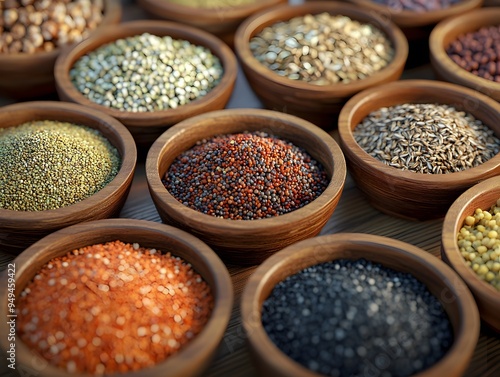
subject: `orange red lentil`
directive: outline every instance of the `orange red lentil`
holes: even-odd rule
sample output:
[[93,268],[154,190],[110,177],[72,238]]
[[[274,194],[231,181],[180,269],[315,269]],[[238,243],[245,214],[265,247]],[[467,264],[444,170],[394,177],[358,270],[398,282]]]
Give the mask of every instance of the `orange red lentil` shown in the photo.
[[37,351],[52,364],[69,372],[85,372],[97,375],[136,370],[152,366],[174,354],[200,332],[207,321],[213,307],[213,298],[208,284],[193,270],[191,265],[180,258],[154,249],[143,248],[138,245],[114,241],[73,250],[46,263],[22,292],[18,300],[17,309],[19,315],[17,325],[18,336],[30,347]]

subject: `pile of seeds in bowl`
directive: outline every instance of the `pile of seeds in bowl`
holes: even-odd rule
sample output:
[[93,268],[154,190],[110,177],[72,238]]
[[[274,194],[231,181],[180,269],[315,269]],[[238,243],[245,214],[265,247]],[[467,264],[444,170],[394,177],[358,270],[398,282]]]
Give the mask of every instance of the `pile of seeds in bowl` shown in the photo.
[[476,209],[474,214],[466,217],[464,223],[457,236],[457,240],[460,251],[468,266],[470,266],[480,279],[487,282],[500,291],[500,199],[488,210]]
[[426,12],[431,11],[435,11],[445,9],[458,3],[463,0],[402,0],[372,0],[373,2],[387,6],[393,10],[402,11]]
[[329,182],[326,172],[320,163],[316,161],[303,149],[289,142],[263,132],[248,132],[235,134],[221,135],[200,141],[192,148],[179,155],[173,162],[165,174],[163,182],[167,190],[181,203],[200,212],[222,218],[236,220],[250,220],[274,217],[293,211],[311,202],[325,190]]
[[493,26],[485,26],[476,31],[465,33],[460,35],[446,47],[446,52],[454,62],[464,69],[479,77],[500,83],[500,24]]
[[256,2],[256,0],[167,0],[172,3],[176,3],[185,6],[195,7],[202,8],[212,8],[221,9],[234,7],[247,5],[252,4]]
[[193,44],[186,40],[176,39],[169,36],[158,36],[147,33],[117,40],[100,47],[77,60],[70,71],[70,78],[77,89],[90,100],[100,105],[124,111],[143,112],[174,109],[206,95],[220,82],[223,74],[223,68],[219,59],[206,47]]
[[370,24],[365,24],[342,15],[331,15],[325,12],[320,14],[299,16],[286,21],[279,22],[267,27],[251,38],[249,46],[253,54],[258,61],[279,75],[295,80],[299,80],[317,85],[326,85],[340,83],[347,83],[366,78],[387,66],[392,60],[394,53],[391,42],[382,31]]
[[457,172],[480,165],[495,156],[500,151],[500,140],[489,127],[480,120],[465,112],[456,110],[453,106],[430,103],[421,104],[406,103],[388,107],[383,107],[367,115],[353,131],[353,135],[358,145],[375,158],[392,167],[419,173],[430,174],[441,174]]
[[314,372],[328,376],[411,376],[433,365],[443,357],[452,344],[453,336],[451,325],[443,306],[430,292],[425,285],[409,274],[398,272],[375,263],[362,260],[339,260],[323,263],[306,268],[278,283],[263,304],[262,313],[262,324],[269,337],[278,348],[292,359]]
[[133,244],[116,241],[85,247],[71,251],[46,263],[22,292],[16,304],[17,317],[17,333],[20,339],[46,359],[49,363],[72,373],[108,374],[128,372],[152,366],[176,353],[202,330],[212,312],[213,300],[210,288],[185,260],[167,253]]
[[103,18],[104,4],[103,0],[6,0],[0,2],[0,53],[33,53],[41,51],[50,51],[56,48],[81,41],[88,36],[90,32],[100,25]]
[[0,208],[19,211],[40,211],[61,208],[78,202],[94,194],[106,186],[117,174],[121,165],[121,158],[118,151],[99,131],[86,126],[63,122],[47,120],[27,122],[14,127],[0,128],[0,204]]

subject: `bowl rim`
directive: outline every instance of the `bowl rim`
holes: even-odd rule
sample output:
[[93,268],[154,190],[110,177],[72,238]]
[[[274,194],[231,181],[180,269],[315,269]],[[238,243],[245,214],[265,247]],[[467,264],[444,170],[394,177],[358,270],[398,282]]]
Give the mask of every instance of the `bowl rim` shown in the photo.
[[[242,315],[242,323],[252,349],[276,370],[280,370],[285,375],[293,371],[293,375],[307,377],[320,376],[286,356],[271,340],[262,326],[261,317],[262,306],[259,302],[265,286],[270,279],[278,277],[280,281],[304,268],[316,264],[307,262],[301,264],[300,259],[309,256],[319,263],[326,259],[320,254],[335,253],[349,253],[352,259],[364,258],[370,260],[370,254],[364,255],[360,251],[338,250],[332,251],[328,248],[337,245],[346,248],[355,245],[366,247],[372,246],[383,247],[385,251],[375,250],[369,251],[380,255],[389,250],[411,260],[413,264],[439,275],[442,281],[448,282],[447,287],[448,295],[451,291],[455,301],[459,303],[459,308],[462,315],[458,319],[458,332],[454,327],[454,339],[451,347],[441,360],[421,373],[427,375],[437,376],[445,374],[457,363],[454,359],[464,360],[464,353],[470,359],[477,343],[472,344],[468,338],[478,338],[480,329],[479,314],[474,299],[467,286],[451,268],[432,255],[416,246],[394,239],[382,236],[358,233],[338,233],[313,238],[298,242],[276,253],[263,262],[250,277],[243,291],[240,307]],[[445,300],[442,296],[440,301]],[[334,260],[339,258],[327,259]]]
[[[17,229],[20,225],[34,229],[53,222],[62,223],[71,218],[77,213],[83,213],[99,206],[103,201],[114,196],[122,189],[124,184],[132,180],[135,170],[137,159],[137,149],[133,137],[127,128],[116,119],[97,110],[87,108],[78,104],[54,101],[29,101],[6,105],[0,109],[0,114],[4,113],[8,114],[19,113],[26,111],[32,111],[43,116],[48,111],[64,112],[61,118],[71,115],[81,117],[79,124],[86,125],[91,121],[100,127],[91,127],[102,133],[102,129],[113,132],[119,140],[118,145],[106,139],[119,151],[121,159],[121,166],[114,179],[96,193],[74,204],[59,208],[41,211],[17,211],[0,208],[0,221],[3,229],[10,228]],[[58,120],[53,116],[49,117],[53,120]]]
[[[299,223],[304,217],[304,213],[314,213],[323,208],[333,199],[341,195],[347,174],[346,162],[342,152],[336,141],[327,133],[310,122],[292,115],[265,109],[238,108],[213,111],[187,119],[175,125],[167,130],[154,142],[149,151],[146,160],[146,175],[149,191],[162,206],[170,208],[178,215],[188,222],[190,227],[196,228],[203,227],[205,232],[237,232],[241,234],[254,233],[256,232],[274,227],[282,226],[284,221],[290,224]],[[287,127],[292,127],[312,133],[314,138],[332,152],[330,157],[333,162],[333,174],[325,191],[313,201],[302,207],[290,212],[276,217],[253,220],[236,220],[220,218],[202,213],[186,206],[173,197],[163,185],[159,174],[160,158],[169,145],[175,142],[176,135],[181,135],[194,127],[202,128],[207,120],[225,118],[236,121],[239,117],[251,117],[257,120],[267,120],[283,124]],[[212,132],[212,137],[219,132]],[[265,123],[261,128],[266,128]]]
[[[471,289],[474,295],[478,295],[485,298],[500,308],[500,292],[491,285],[481,280],[466,263],[460,252],[457,242],[457,237],[458,233],[463,226],[463,221],[460,222],[460,218],[466,214],[465,209],[475,202],[485,191],[498,191],[498,199],[500,199],[500,176],[495,176],[480,182],[463,192],[452,204],[444,217],[441,240],[441,257],[452,267]],[[489,211],[492,204],[487,208],[481,208]],[[476,205],[472,211],[479,207]],[[491,190],[492,187],[499,189]]]
[[[68,101],[82,104],[90,108],[102,111],[131,126],[158,126],[158,122],[167,124],[169,119],[181,119],[190,113],[201,113],[205,107],[216,102],[228,90],[232,91],[236,80],[238,68],[237,60],[229,46],[216,36],[195,27],[171,21],[159,20],[134,20],[104,27],[100,32],[61,52],[56,61],[54,71],[57,93]],[[177,35],[174,39],[184,39],[207,48],[220,59],[224,71],[219,83],[205,95],[177,108],[145,112],[139,112],[123,111],[95,103],[78,91],[69,78],[69,72],[74,62],[87,53],[99,47],[122,38],[138,35],[144,33],[167,36],[172,34]]]
[[[403,70],[408,56],[409,48],[407,39],[401,29],[391,21],[383,18],[378,14],[364,9],[356,5],[344,2],[334,1],[325,2],[314,1],[304,3],[300,5],[282,4],[271,7],[254,14],[241,23],[235,33],[234,42],[234,48],[244,70],[249,70],[251,74],[261,77],[275,85],[281,86],[293,91],[301,91],[301,97],[307,98],[307,92],[328,97],[333,95],[342,95],[346,96],[360,91],[367,87],[379,84],[385,81],[393,75],[395,71]],[[293,80],[279,75],[260,63],[251,52],[249,45],[250,38],[263,29],[263,25],[268,25],[284,20],[288,20],[294,17],[309,14],[318,14],[324,12],[347,16],[354,20],[359,20],[359,17],[370,20],[361,22],[373,25],[383,32],[391,43],[394,50],[394,56],[387,66],[363,79],[350,82],[324,85],[316,85],[298,80]]]
[[205,7],[188,6],[180,3],[175,3],[168,0],[164,1],[150,0],[137,0],[140,5],[147,9],[149,8],[162,11],[160,12],[171,15],[169,16],[186,17],[197,19],[209,20],[218,23],[222,23],[233,22],[237,20],[243,19],[249,15],[266,7],[281,3],[282,3],[286,0],[255,0],[247,4],[239,5],[229,5],[225,7],[220,6],[215,8]]
[[[0,61],[1,65],[11,65],[24,64],[28,61],[33,61],[34,65],[39,65],[40,63],[37,59],[41,59],[44,61],[55,61],[58,56],[65,50],[76,44],[71,44],[58,47],[51,51],[40,51],[33,54],[19,53],[0,53]],[[101,29],[108,26],[119,22],[122,16],[122,6],[120,0],[104,0],[104,7],[103,18],[100,24],[93,30],[89,34],[88,38],[101,31]]]
[[[49,250],[54,243],[71,242],[75,237],[79,237],[78,242],[82,243],[81,236],[98,231],[92,238],[112,241],[110,233],[135,229],[140,229],[147,232],[148,236],[154,242],[153,236],[167,237],[185,245],[200,258],[202,262],[209,270],[209,274],[214,284],[210,287],[214,292],[214,306],[209,319],[200,333],[177,353],[151,367],[125,373],[125,377],[155,377],[167,367],[170,373],[180,376],[185,369],[192,370],[199,366],[200,359],[204,358],[221,341],[230,318],[233,304],[233,286],[228,270],[221,260],[209,246],[199,239],[184,231],[168,225],[147,220],[117,218],[113,219],[101,219],[73,225],[51,233],[33,244],[14,259],[17,278],[21,274],[29,274],[32,279],[37,271],[33,269],[33,264],[43,261],[42,265],[56,256],[63,255],[70,250],[59,251],[55,254]],[[22,363],[28,364],[31,360],[27,355],[38,355],[18,338],[16,346],[17,354]],[[66,377],[74,375],[45,362],[44,375]],[[1,313],[7,313],[7,290],[3,290],[0,294],[1,299],[0,308]],[[7,346],[7,334],[0,341],[2,348]],[[93,374],[77,373],[76,376],[89,377]],[[6,331],[6,323],[0,325],[0,330]],[[16,287],[16,295],[18,295],[21,287]],[[91,241],[91,243],[100,243],[108,241]],[[109,376],[119,376],[121,373],[114,373]],[[0,276],[6,274],[6,270],[1,272]],[[186,262],[191,262],[187,258],[183,258]],[[41,356],[36,356],[40,362]],[[201,276],[206,280],[206,276]]]
[[[474,24],[478,21],[488,21],[482,26],[495,25],[495,20],[500,19],[500,7],[487,7],[483,8],[475,9],[467,13],[444,19],[435,26],[429,36],[429,46],[431,63],[436,71],[443,72],[452,80],[458,84],[473,88],[490,95],[494,94],[500,97],[500,83],[480,77],[464,69],[454,62],[446,52],[444,45],[444,41],[448,35],[455,35],[454,31],[458,25],[467,25]],[[480,27],[475,27],[468,31],[475,31]],[[462,33],[456,33],[455,37]]]
[[347,0],[350,2],[367,8],[377,12],[402,27],[416,27],[430,25],[434,24],[445,18],[465,13],[482,6],[484,0],[462,0],[446,8],[421,12],[409,10],[400,10],[394,9],[386,5],[376,3],[372,0]]
[[[367,153],[354,139],[351,125],[353,116],[360,107],[376,99],[388,97],[393,97],[395,92],[405,91],[409,88],[434,93],[438,91],[445,93],[459,93],[465,99],[471,99],[480,103],[484,106],[493,114],[497,114],[500,120],[500,104],[487,96],[471,89],[452,83],[429,80],[415,79],[417,80],[400,80],[364,90],[349,99],[339,114],[338,129],[341,144],[348,160],[352,159],[356,161],[369,160],[360,162],[364,165],[370,164],[370,169],[376,170],[381,175],[390,177],[395,180],[402,180],[416,184],[424,182],[435,185],[437,187],[459,181],[476,183],[480,177],[500,168],[500,153],[478,166],[457,172],[442,174],[425,174],[402,170],[387,165]],[[408,101],[400,101],[395,103],[403,103]],[[500,130],[496,136],[500,137]],[[473,115],[475,111],[470,111]]]

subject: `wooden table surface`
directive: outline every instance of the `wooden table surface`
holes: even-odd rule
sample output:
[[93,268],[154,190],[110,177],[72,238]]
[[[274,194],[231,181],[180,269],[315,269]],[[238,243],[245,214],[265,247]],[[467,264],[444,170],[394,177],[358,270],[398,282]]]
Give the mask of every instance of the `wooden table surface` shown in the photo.
[[[383,214],[371,207],[348,175],[345,187],[338,206],[320,234],[327,234],[343,232],[357,232],[386,236],[416,245],[439,258],[441,226],[442,220],[423,221],[419,222],[404,220]],[[247,377],[258,376],[249,354],[240,317],[240,297],[245,283],[256,267],[244,268],[236,266],[228,266],[233,282],[235,294],[234,308],[228,328],[212,363],[203,376],[212,377]],[[500,377],[500,334],[495,333],[483,325],[478,343],[470,366],[465,374],[466,377]],[[128,198],[119,217],[162,222],[149,195],[144,170],[144,160],[138,162],[133,184]],[[259,108],[263,106],[253,93],[240,69],[233,95],[228,103],[227,108]],[[144,19],[149,17],[131,0],[122,0],[124,7],[123,20]],[[427,79],[435,79],[429,65],[406,70],[402,79],[418,78]],[[6,355],[0,355],[0,377],[35,376],[29,372],[12,372],[4,362]],[[0,270],[5,269],[13,256],[0,251]],[[0,93],[0,106],[14,102],[7,98],[2,98]],[[6,289],[7,283],[3,281],[0,284],[1,289]],[[332,137],[337,138],[336,131],[331,131]],[[302,1],[289,1],[294,4]]]

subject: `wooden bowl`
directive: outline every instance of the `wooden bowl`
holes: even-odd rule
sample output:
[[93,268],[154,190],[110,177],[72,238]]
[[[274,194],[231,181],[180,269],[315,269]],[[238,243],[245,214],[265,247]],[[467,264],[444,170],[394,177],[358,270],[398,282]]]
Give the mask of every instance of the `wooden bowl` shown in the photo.
[[[226,262],[242,265],[249,265],[259,263],[273,253],[294,242],[317,235],[330,217],[339,201],[344,186],[346,175],[345,161],[341,151],[334,139],[325,132],[305,120],[289,115],[268,110],[256,109],[233,109],[212,112],[194,117],[180,123],[168,130],[155,141],[148,154],[146,161],[146,177],[153,202],[163,221],[188,231],[209,244]],[[289,141],[305,150],[324,167],[331,181],[325,191],[312,202],[294,211],[276,217],[254,220],[235,220],[218,218],[199,212],[182,204],[167,191],[161,180],[175,158],[183,152],[194,146],[197,141],[220,134],[238,133],[245,131],[263,131]]]
[[496,202],[500,197],[500,177],[497,176],[478,183],[466,191],[456,199],[450,207],[445,217],[442,231],[441,254],[443,260],[451,266],[466,283],[474,296],[482,319],[492,328],[500,332],[500,318],[498,315],[500,308],[500,292],[489,284],[479,279],[477,275],[465,262],[460,252],[457,242],[457,236],[464,223],[466,217],[473,214],[476,209],[480,208],[484,210],[489,210]]
[[150,14],[155,17],[187,24],[204,30],[215,35],[220,38],[229,45],[232,46],[234,41],[234,33],[243,20],[255,13],[281,3],[286,3],[286,0],[254,0],[252,3],[244,5],[233,5],[221,6],[214,8],[205,8],[188,6],[167,0],[138,0],[137,3]]
[[[0,94],[18,99],[27,99],[49,94],[55,93],[54,65],[61,51],[70,46],[66,46],[63,48],[57,48],[49,52],[40,52],[33,54],[18,53],[14,54],[0,53]],[[119,24],[122,14],[122,7],[119,0],[104,0],[104,10],[102,23],[90,35],[98,34],[105,25]]]
[[[95,244],[118,240],[128,243],[138,242],[142,247],[155,248],[164,252],[168,251],[190,263],[193,267],[209,285],[214,297],[214,306],[210,317],[203,330],[179,352],[152,367],[133,372],[111,374],[127,377],[155,377],[159,376],[186,377],[200,375],[210,362],[225,331],[231,314],[233,299],[233,290],[231,280],[227,269],[217,256],[207,245],[188,233],[166,225],[145,220],[123,219],[106,219],[79,224],[62,229],[47,236],[27,249],[12,262],[15,266],[15,293],[17,297],[43,265],[55,257],[64,255],[71,250]],[[91,376],[88,374],[69,373],[49,364],[18,338],[16,344],[16,366],[27,368],[35,368],[38,376],[54,377]],[[2,336],[0,345],[3,350],[9,350],[7,321],[2,321],[0,332]],[[0,312],[7,318],[8,311],[7,288],[1,292]],[[8,270],[1,272],[6,275]]]
[[500,107],[499,103],[473,90],[449,83],[426,80],[403,80],[366,90],[353,97],[343,108],[339,117],[339,130],[340,144],[347,160],[349,170],[358,187],[374,207],[387,214],[411,219],[424,220],[444,217],[449,207],[462,192],[480,181],[500,173],[500,155],[496,155],[488,161],[478,166],[458,172],[445,174],[422,174],[391,167],[371,156],[360,147],[353,137],[353,130],[368,114],[382,107],[406,103],[437,103],[450,105],[469,113],[495,131],[496,136],[500,136]]
[[430,54],[432,67],[436,75],[439,79],[474,89],[487,95],[495,100],[500,101],[500,83],[485,79],[474,74],[462,68],[451,59],[446,52],[447,46],[457,38],[461,34],[475,31],[484,26],[497,25],[500,23],[500,7],[488,7],[468,12],[468,13],[444,20],[437,25],[433,30],[429,38]]
[[117,216],[121,209],[126,199],[131,186],[136,164],[137,154],[133,138],[126,128],[117,120],[101,112],[75,104],[47,101],[34,101],[10,105],[0,108],[0,127],[4,128],[14,126],[34,120],[55,120],[81,124],[99,130],[119,151],[121,158],[121,167],[114,179],[101,190],[89,197],[72,205],[55,209],[42,211],[19,211],[0,209],[0,248],[13,254],[17,254],[42,237],[58,229],[81,222]]
[[[155,139],[170,126],[192,116],[210,111],[224,108],[232,93],[238,71],[236,58],[230,48],[218,38],[201,30],[174,22],[161,21],[139,20],[120,24],[103,29],[99,34],[89,38],[70,49],[63,52],[56,61],[55,72],[57,91],[62,101],[75,102],[106,113],[121,121],[131,132],[139,148],[148,149]],[[121,38],[125,38],[141,34],[146,32],[159,36],[170,36],[175,39],[184,39],[194,44],[203,46],[211,50],[221,61],[224,71],[221,81],[208,94],[185,105],[172,109],[150,112],[136,112],[122,111],[104,106],[91,101],[78,91],[70,80],[69,73],[73,65],[79,58],[103,45]]]
[[342,259],[356,260],[363,258],[400,272],[409,273],[422,282],[442,303],[453,327],[454,341],[451,348],[441,360],[418,375],[422,377],[461,376],[465,371],[474,351],[479,335],[480,324],[478,312],[473,297],[458,275],[443,262],[419,248],[403,242],[380,236],[351,233],[339,233],[332,235],[322,236],[299,242],[286,248],[272,256],[256,269],[245,286],[241,302],[242,322],[247,335],[250,349],[257,365],[265,376],[283,376],[310,377],[319,376],[291,359],[276,347],[264,329],[261,320],[262,304],[269,296],[277,283],[307,267],[333,260]]
[[[280,5],[258,13],[250,17],[241,24],[235,35],[235,50],[239,58],[245,75],[252,89],[267,108],[296,115],[310,121],[323,128],[328,129],[335,128],[338,114],[345,102],[353,95],[367,88],[398,79],[402,74],[408,53],[408,46],[407,41],[400,29],[391,22],[384,19],[357,6],[350,4],[333,1],[331,2],[312,2],[297,6],[287,5]],[[344,15],[361,22],[372,24],[385,33],[395,49],[395,54],[392,61],[383,69],[364,79],[344,84],[316,85],[280,76],[259,62],[254,56],[249,46],[249,41],[264,28],[277,22],[308,14],[316,14],[326,12],[334,15],[339,14]]]

